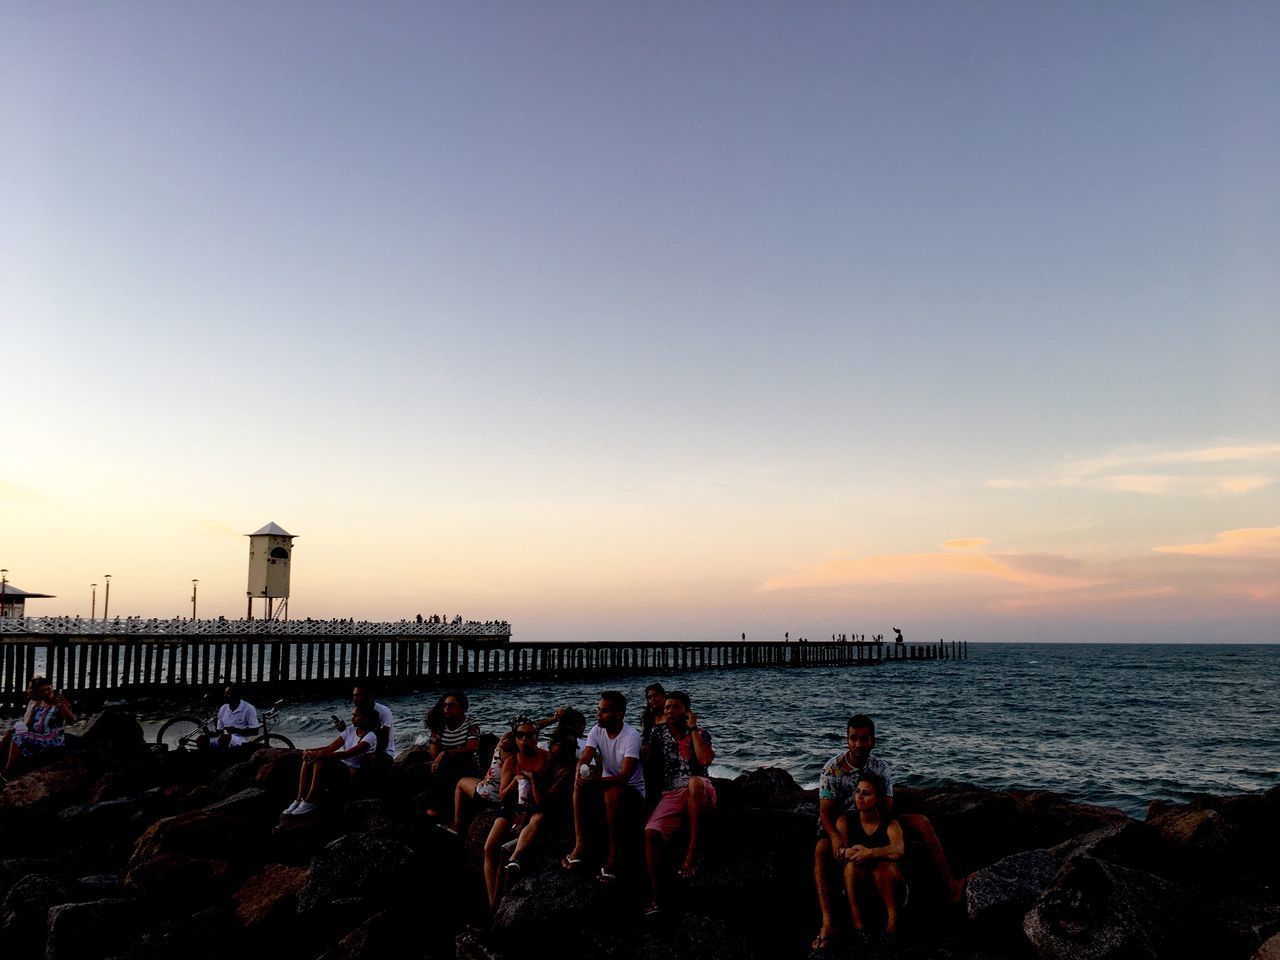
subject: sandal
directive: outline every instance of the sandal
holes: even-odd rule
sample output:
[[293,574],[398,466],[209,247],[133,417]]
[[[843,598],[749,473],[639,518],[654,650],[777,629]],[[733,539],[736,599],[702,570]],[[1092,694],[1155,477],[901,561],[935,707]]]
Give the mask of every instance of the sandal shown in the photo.
[[597,878],[599,884],[603,887],[607,888],[612,886],[617,880],[616,874],[612,873],[601,867]]
[[580,858],[575,858],[567,855],[561,859],[561,867],[566,871],[575,872],[580,868],[584,861]]
[[519,862],[513,859],[505,865],[504,869],[508,876],[515,877],[519,876],[523,871]]
[[702,859],[700,854],[694,854],[686,859],[677,872],[678,876],[683,879],[691,879],[697,876],[700,870],[702,863]]
[[827,950],[830,945],[830,936],[819,931],[811,943],[809,948],[814,952]]
[[651,901],[644,909],[644,917],[651,917],[661,914],[662,910],[661,906],[655,901]]

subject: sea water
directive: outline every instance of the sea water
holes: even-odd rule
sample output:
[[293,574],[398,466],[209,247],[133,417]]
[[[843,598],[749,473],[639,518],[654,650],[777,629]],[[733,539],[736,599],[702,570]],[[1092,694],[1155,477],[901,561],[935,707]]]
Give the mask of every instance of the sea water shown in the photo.
[[[1193,794],[1257,791],[1280,782],[1280,645],[971,644],[968,660],[885,663],[874,667],[704,670],[565,682],[502,682],[470,688],[470,714],[485,730],[500,732],[515,713],[544,717],[558,706],[575,706],[592,722],[599,690],[618,687],[628,696],[628,720],[637,724],[645,685],[653,679],[690,694],[700,723],[712,734],[716,757],[711,773],[727,777],[765,766],[782,767],[806,787],[815,785],[823,762],[843,749],[845,719],[853,712],[869,713],[877,723],[877,753],[890,763],[897,783],[916,787],[968,783],[990,788],[1049,789],[1083,802],[1115,806],[1140,817],[1150,800],[1183,800]],[[348,715],[349,702],[319,700],[284,704],[276,729],[303,747],[322,745],[335,737],[329,714]],[[401,749],[425,740],[424,715],[444,688],[426,687],[380,697],[396,714],[396,742]]]

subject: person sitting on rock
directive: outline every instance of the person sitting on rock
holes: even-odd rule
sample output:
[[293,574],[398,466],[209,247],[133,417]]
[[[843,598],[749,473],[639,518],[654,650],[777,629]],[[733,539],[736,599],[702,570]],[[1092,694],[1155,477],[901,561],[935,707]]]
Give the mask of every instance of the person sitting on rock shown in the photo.
[[[872,754],[875,743],[875,722],[866,714],[857,714],[848,719],[846,727],[847,750],[830,759],[823,767],[819,783],[819,836],[814,853],[814,879],[823,924],[812,945],[815,950],[825,948],[834,932],[834,919],[828,879],[829,869],[841,862],[843,849],[848,843],[847,825],[841,826],[841,815],[854,811],[854,796],[858,782],[865,772],[878,775],[884,786],[883,797],[885,811],[893,811],[893,783],[889,764]],[[905,815],[897,818],[907,835],[924,846],[947,888],[952,902],[958,902],[963,888],[953,877],[940,843],[928,818],[921,815]]]
[[[376,717],[379,728],[375,731],[378,741],[378,747],[373,762],[380,767],[388,767],[397,755],[394,736],[394,719],[391,709],[384,704],[376,701],[375,689],[367,680],[359,682],[352,690],[352,706],[371,710]],[[337,726],[340,732],[343,728],[344,724]]]
[[490,908],[495,906],[501,890],[499,863],[508,847],[511,836],[515,836],[514,847],[501,871],[507,877],[517,876],[522,868],[520,858],[536,838],[543,819],[544,790],[547,785],[546,773],[550,770],[550,754],[538,746],[538,727],[534,721],[526,717],[517,717],[511,722],[512,736],[518,748],[504,760],[499,791],[501,812],[494,822],[484,846],[484,873]]
[[213,739],[206,733],[202,733],[197,739],[197,746],[201,748],[215,747],[224,749],[243,745],[260,732],[260,726],[256,708],[250,703],[241,698],[236,684],[228,684],[223,690],[223,702],[219,709],[216,722],[217,736]]
[[654,682],[645,687],[645,706],[641,714],[640,730],[642,743],[642,758],[641,763],[646,789],[646,806],[651,808],[660,796],[662,791],[661,755],[646,753],[643,749],[654,729],[663,725],[667,695],[664,686],[659,682]]
[[622,834],[642,815],[645,790],[643,773],[640,765],[641,739],[639,731],[625,722],[626,698],[620,691],[609,690],[601,693],[597,707],[597,723],[588,734],[587,743],[579,758],[580,766],[575,781],[573,800],[575,840],[572,850],[561,860],[564,869],[577,869],[582,862],[587,847],[588,817],[596,802],[603,803],[608,835],[608,854],[598,877],[602,884],[609,885],[616,881],[622,847]]
[[476,776],[479,772],[476,756],[481,735],[480,726],[467,715],[469,700],[461,690],[451,690],[443,694],[427,715],[427,723],[430,733],[428,749],[431,756],[432,781],[427,816],[439,820],[444,819],[440,811],[448,809],[449,801],[453,799],[456,783],[462,776]]
[[662,885],[664,852],[674,834],[687,823],[689,836],[686,854],[678,873],[681,878],[693,878],[700,866],[701,820],[716,804],[716,790],[708,775],[708,768],[715,756],[711,743],[711,735],[699,725],[697,716],[690,708],[690,698],[684,691],[673,690],[666,694],[663,725],[655,726],[642,750],[650,757],[657,756],[661,779],[661,795],[645,826],[646,856],[653,898],[645,913],[657,913]]
[[[459,835],[464,826],[467,806],[470,801],[475,800],[488,804],[498,805],[502,767],[505,760],[517,750],[513,732],[509,730],[502,735],[495,746],[488,769],[483,777],[463,776],[456,782],[454,794],[453,819],[451,826],[438,825],[439,829],[454,835]],[[558,721],[562,722],[570,708],[561,707],[548,717],[536,723],[540,730]]]
[[855,813],[844,813],[837,819],[848,840],[839,857],[844,863],[844,883],[854,931],[855,948],[865,948],[871,944],[863,902],[872,887],[883,904],[886,920],[882,945],[896,937],[899,912],[902,906],[905,881],[899,865],[905,851],[903,831],[899,822],[892,818],[887,806],[884,781],[874,773],[864,772],[855,786],[854,799]]
[[325,787],[331,784],[338,788],[347,787],[371,763],[378,746],[377,730],[380,722],[377,714],[368,708],[356,706],[352,711],[350,724],[330,743],[323,747],[303,751],[297,798],[290,806],[283,811],[283,816],[303,816],[314,811]]
[[586,733],[587,727],[585,714],[573,707],[565,707],[561,713],[555,733],[567,732],[572,733],[577,742],[577,748],[575,755],[580,754],[586,745]]
[[44,676],[35,676],[30,681],[27,692],[27,706],[22,719],[0,742],[0,754],[5,758],[3,771],[0,775],[0,789],[5,784],[5,778],[11,775],[19,761],[65,745],[64,727],[66,723],[75,723],[76,716],[70,704],[60,691],[54,691],[49,681]]

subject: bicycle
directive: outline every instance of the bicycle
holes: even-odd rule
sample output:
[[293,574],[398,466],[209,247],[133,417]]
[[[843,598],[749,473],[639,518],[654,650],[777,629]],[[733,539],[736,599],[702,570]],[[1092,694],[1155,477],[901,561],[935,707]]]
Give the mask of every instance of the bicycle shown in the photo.
[[[217,716],[206,720],[190,715],[180,715],[171,718],[162,725],[156,735],[156,743],[167,746],[170,751],[193,750],[197,748],[197,740],[202,736],[215,737]],[[295,749],[294,743],[283,735],[269,732],[268,723],[275,720],[284,701],[279,700],[258,716],[263,732],[246,740],[245,745],[262,745]]]

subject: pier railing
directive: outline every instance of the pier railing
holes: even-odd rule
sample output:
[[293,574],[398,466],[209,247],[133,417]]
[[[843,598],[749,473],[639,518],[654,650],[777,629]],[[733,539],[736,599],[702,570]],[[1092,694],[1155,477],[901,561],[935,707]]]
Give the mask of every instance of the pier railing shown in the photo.
[[[459,624],[384,624],[389,630],[340,633],[327,621],[328,631],[275,633],[280,624],[269,621],[207,621],[211,623],[257,623],[259,632],[115,633],[14,631],[20,621],[10,619],[0,637],[0,708],[21,706],[27,680],[36,673],[46,675],[54,687],[90,703],[118,697],[179,695],[229,682],[276,691],[285,696],[307,696],[348,690],[353,679],[368,677],[390,686],[414,683],[470,685],[497,680],[573,679],[614,674],[654,674],[666,671],[763,667],[852,667],[907,661],[967,658],[967,643],[955,642],[926,645],[840,642],[583,642],[511,643],[509,625]],[[450,637],[416,632],[416,627],[454,627]],[[307,621],[290,621],[291,628]]]

